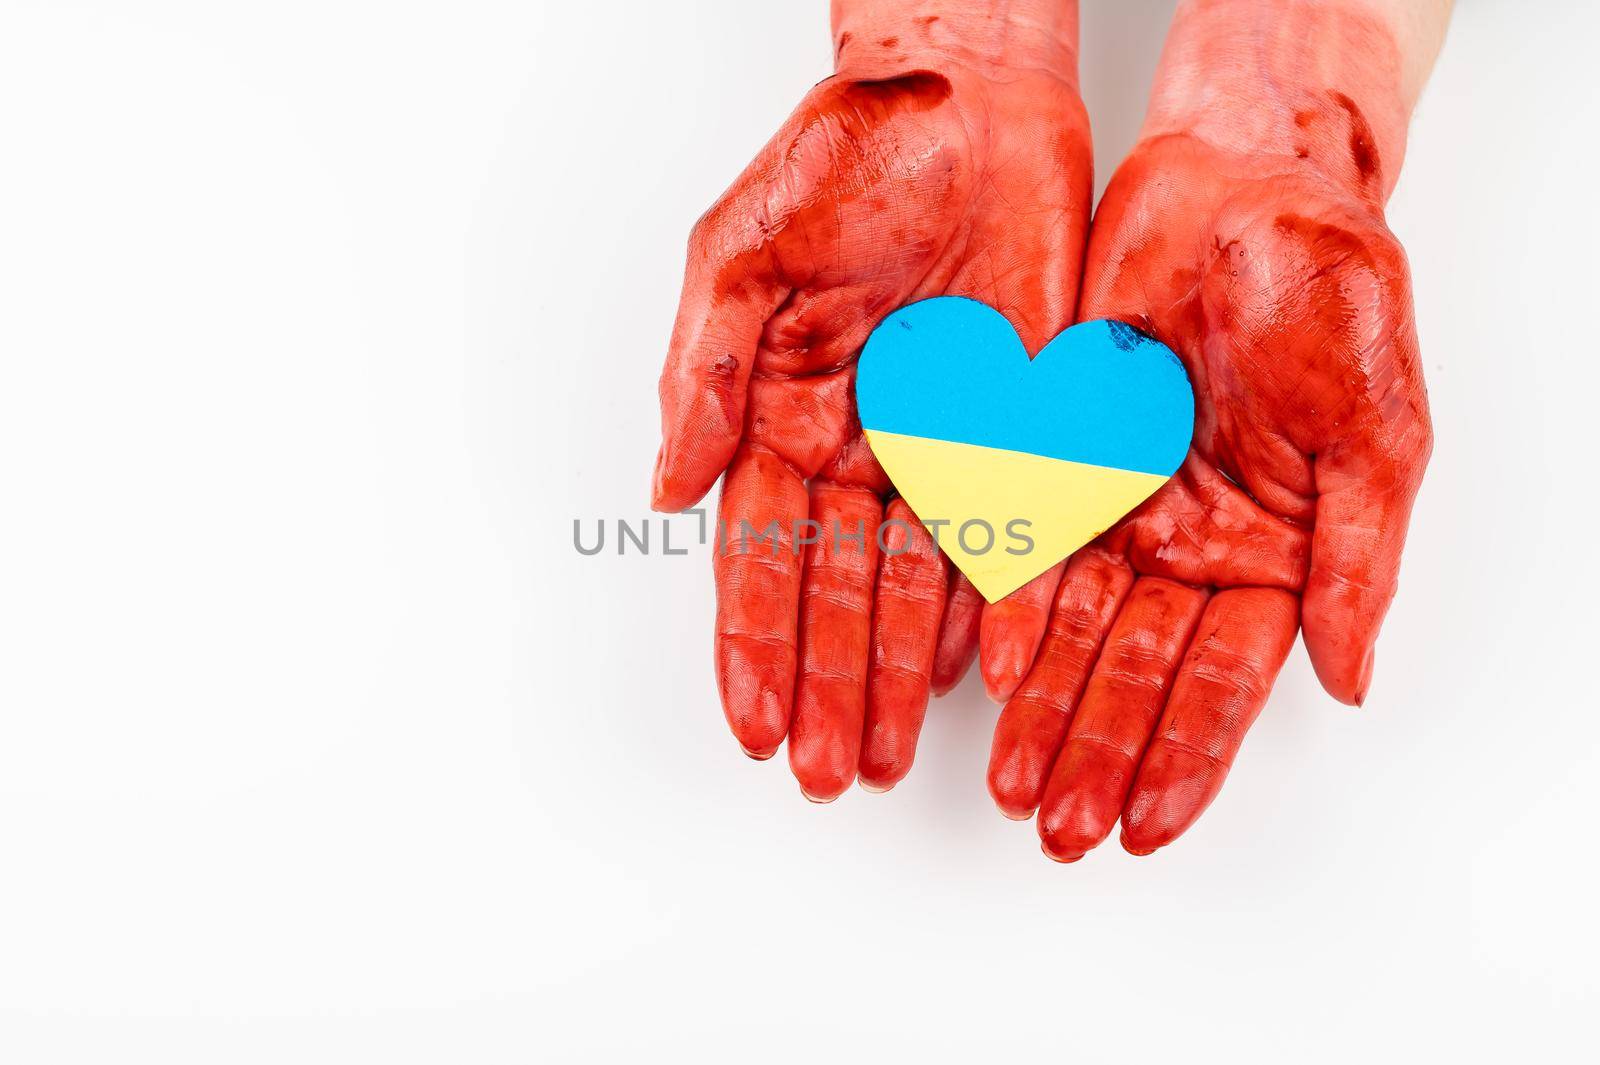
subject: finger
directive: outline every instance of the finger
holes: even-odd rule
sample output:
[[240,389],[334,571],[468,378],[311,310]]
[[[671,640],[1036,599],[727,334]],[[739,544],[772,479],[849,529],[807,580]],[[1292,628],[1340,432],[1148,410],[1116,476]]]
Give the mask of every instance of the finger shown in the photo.
[[685,280],[667,358],[659,384],[663,436],[655,467],[651,506],[675,512],[691,505],[703,496],[734,455],[743,425],[748,383],[765,321],[786,299],[789,290],[781,284],[768,239],[756,230],[757,218],[751,210],[762,192],[751,179],[743,179],[697,224],[691,236]]
[[992,700],[1003,704],[1013,695],[1032,665],[1048,626],[1053,601],[1066,565],[1064,560],[1000,601],[983,607],[980,631],[980,665],[987,693]]
[[815,540],[806,549],[800,605],[800,656],[794,713],[789,740],[789,762],[804,794],[813,801],[829,802],[845,791],[856,777],[864,722],[873,586],[877,568],[876,536],[882,508],[879,496],[864,487],[839,485],[819,480],[812,483],[810,512]]
[[1247,588],[1221,591],[1208,602],[1178,673],[1166,710],[1141,764],[1123,814],[1122,845],[1131,853],[1144,855],[1169,844],[1189,828],[1216,796],[1248,729],[1262,710],[1277,675],[1295,639],[1298,623],[1298,600],[1282,590]]
[[1375,640],[1397,587],[1399,565],[1413,504],[1430,446],[1425,419],[1414,430],[1421,437],[1404,448],[1418,457],[1405,463],[1388,461],[1377,464],[1351,461],[1343,452],[1319,457],[1315,464],[1318,494],[1311,554],[1311,569],[1304,595],[1305,642],[1311,661],[1326,691],[1343,702],[1358,705],[1364,701],[1372,680]]
[[964,677],[978,653],[982,610],[985,605],[982,595],[967,578],[946,561],[946,569],[949,574],[948,589],[936,647],[931,682],[933,694],[942,696],[954,689]]
[[1207,599],[1206,591],[1161,578],[1139,577],[1117,615],[1072,720],[1062,751],[1056,759],[1038,812],[1038,829],[1046,854],[1057,861],[1075,861],[1104,840],[1119,817],[1141,755],[1161,715],[1178,664],[1200,618]]
[[718,682],[724,711],[733,733],[746,753],[761,760],[772,756],[788,731],[794,691],[801,562],[794,540],[796,524],[807,514],[808,501],[804,481],[782,459],[762,447],[746,447],[736,455],[725,478],[719,510],[720,547],[714,559],[717,606],[715,649]]
[[988,771],[988,787],[1002,813],[1017,820],[1028,817],[1037,807],[1050,770],[1065,735],[1073,708],[1100,650],[1101,640],[1133,582],[1133,573],[1125,562],[1092,545],[1071,557],[1062,579],[1039,657],[997,721]]
[[864,788],[880,791],[890,789],[910,771],[928,702],[935,649],[945,602],[947,580],[944,563],[933,540],[904,501],[896,498],[888,507],[885,517],[873,612],[871,655],[867,689],[866,717],[858,775]]

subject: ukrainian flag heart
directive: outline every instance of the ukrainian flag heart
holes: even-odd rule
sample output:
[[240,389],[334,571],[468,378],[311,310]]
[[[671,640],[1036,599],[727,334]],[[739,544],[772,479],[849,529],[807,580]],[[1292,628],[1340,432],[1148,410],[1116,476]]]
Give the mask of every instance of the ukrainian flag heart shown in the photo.
[[859,361],[856,390],[860,419],[870,447],[902,496],[934,534],[939,545],[990,603],[999,600],[1099,535],[1164,484],[1184,460],[1193,431],[1194,398],[1186,371],[1169,348],[1120,322],[1100,320],[1075,325],[1057,336],[1031,361],[1008,319],[981,301],[941,296],[912,304],[892,313],[872,332]]

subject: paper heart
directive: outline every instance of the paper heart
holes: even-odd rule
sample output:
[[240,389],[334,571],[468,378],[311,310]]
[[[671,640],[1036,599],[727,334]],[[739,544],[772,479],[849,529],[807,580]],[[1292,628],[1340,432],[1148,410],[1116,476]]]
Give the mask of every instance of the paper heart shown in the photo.
[[1057,336],[1031,361],[1008,319],[986,304],[965,298],[939,297],[911,304],[889,315],[871,334],[860,357],[856,387],[860,419],[872,451],[908,504],[935,534],[940,546],[990,602],[998,601],[1099,535],[1164,484],[1184,460],[1193,431],[1193,393],[1183,365],[1167,347],[1121,322],[1101,320],[1077,324]]

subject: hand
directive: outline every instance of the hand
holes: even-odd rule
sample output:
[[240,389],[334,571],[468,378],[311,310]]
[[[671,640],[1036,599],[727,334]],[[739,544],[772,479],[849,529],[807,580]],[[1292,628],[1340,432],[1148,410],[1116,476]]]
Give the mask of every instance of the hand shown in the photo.
[[691,506],[724,474],[717,558],[716,665],[724,710],[737,740],[751,757],[769,758],[787,736],[792,770],[808,798],[834,799],[856,778],[879,790],[894,785],[909,770],[930,687],[952,686],[973,657],[981,601],[964,578],[951,583],[946,563],[903,502],[890,499],[890,484],[866,447],[853,409],[853,362],[872,327],[904,303],[943,293],[975,296],[1004,312],[1034,352],[1072,321],[1090,191],[1090,139],[1075,76],[1075,5],[1052,0],[1007,3],[994,12],[904,0],[867,5],[835,3],[839,72],[813,89],[763,152],[692,230],[683,296],[661,385],[663,437],[652,502],[665,511]]
[[[1289,74],[1231,98],[1225,86],[1196,91],[1197,71],[1250,68],[1210,53],[1236,45],[1250,21],[1242,14],[1276,5],[1205,4],[1197,26],[1176,28],[1163,65],[1177,70],[1158,91],[1146,136],[1116,174],[1096,214],[1087,257],[1082,317],[1123,319],[1165,342],[1185,361],[1196,390],[1196,426],[1192,454],[1178,477],[1099,542],[1073,558],[1057,593],[1039,658],[997,724],[989,772],[989,789],[1005,814],[1022,819],[1035,811],[1046,854],[1070,862],[1103,841],[1120,815],[1124,848],[1148,854],[1180,836],[1215,797],[1303,622],[1309,657],[1326,689],[1343,702],[1360,704],[1372,679],[1374,640],[1394,590],[1406,528],[1432,443],[1405,256],[1384,222],[1382,207],[1394,178],[1404,131],[1389,119],[1375,128],[1350,92],[1297,85]],[[1329,26],[1282,26],[1277,4],[1268,31],[1294,49]],[[993,639],[1023,645],[1039,638],[1032,617],[1023,616]],[[1349,13],[1320,8],[1341,40],[1359,36]],[[1205,16],[1230,18],[1226,33],[1208,35]],[[1379,88],[1364,86],[1362,99],[1383,101]],[[1372,104],[1380,119],[1398,108]]]

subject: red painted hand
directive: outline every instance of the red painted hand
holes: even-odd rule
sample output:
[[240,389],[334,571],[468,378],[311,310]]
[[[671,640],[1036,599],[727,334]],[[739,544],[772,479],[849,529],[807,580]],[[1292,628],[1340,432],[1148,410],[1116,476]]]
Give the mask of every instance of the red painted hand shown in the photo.
[[1373,138],[1349,98],[1327,93],[1298,111],[1287,152],[1239,153],[1182,133],[1148,137],[1118,171],[1096,214],[1088,252],[1081,317],[1113,317],[1136,325],[1173,347],[1187,365],[1196,390],[1196,430],[1191,456],[1177,478],[1105,537],[1073,558],[1053,598],[1038,592],[985,635],[986,646],[1031,648],[1044,635],[1039,657],[998,721],[989,773],[990,790],[1005,814],[1022,819],[1036,810],[1045,851],[1057,860],[1074,861],[1105,838],[1120,815],[1124,848],[1143,855],[1175,840],[1216,796],[1247,730],[1260,712],[1301,623],[1313,665],[1327,690],[1345,703],[1361,703],[1371,679],[1375,638],[1394,591],[1406,526],[1432,443],[1405,257],[1383,221],[1384,195]]
[[[947,564],[890,486],[865,446],[853,408],[853,362],[867,335],[883,315],[912,300],[948,293],[980,298],[1007,314],[1033,352],[1071,322],[1086,228],[1091,163],[1087,122],[1071,73],[1049,73],[1034,60],[1011,67],[967,54],[957,62],[876,34],[843,47],[839,74],[816,87],[760,155],[693,230],[681,304],[661,385],[663,441],[654,479],[653,505],[671,511],[693,504],[724,474],[720,516],[728,535],[716,558],[716,666],[724,710],[738,742],[751,757],[769,758],[787,736],[792,768],[806,796],[824,802],[842,793],[857,776],[874,788],[892,787],[909,770],[929,691],[952,687],[974,657],[981,600],[963,577],[951,582]],[[882,553],[875,535],[887,516],[908,523],[886,528]]]

